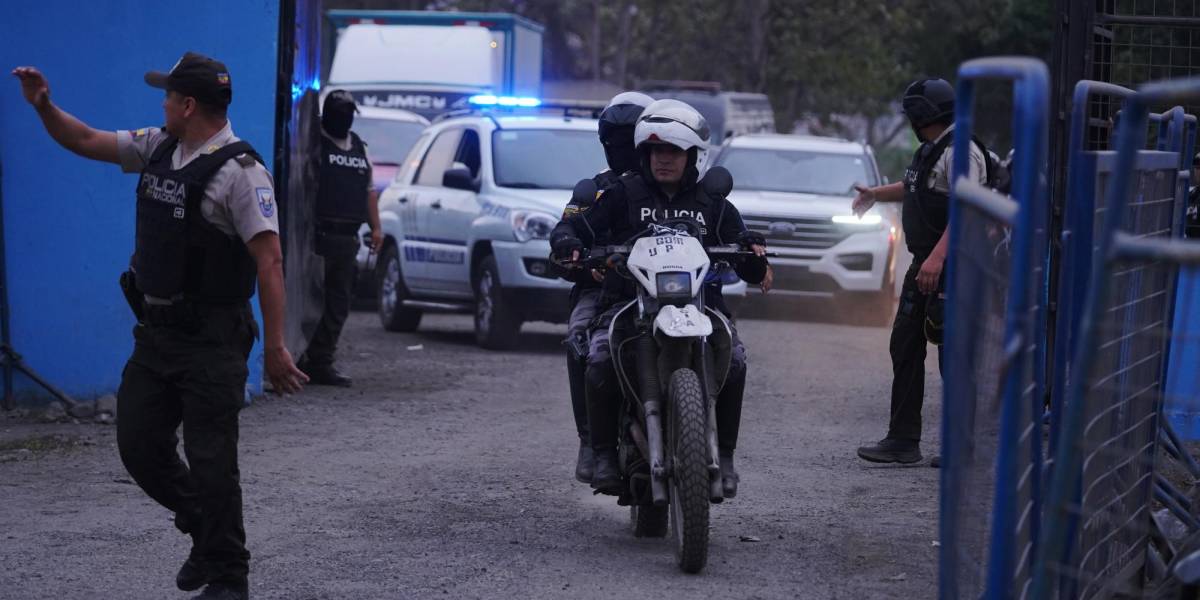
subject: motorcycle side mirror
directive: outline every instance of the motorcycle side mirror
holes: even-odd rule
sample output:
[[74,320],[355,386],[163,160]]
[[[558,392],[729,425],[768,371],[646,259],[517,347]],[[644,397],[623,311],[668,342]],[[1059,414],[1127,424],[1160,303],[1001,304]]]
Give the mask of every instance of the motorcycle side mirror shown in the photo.
[[574,187],[570,204],[577,205],[589,206],[595,201],[598,190],[596,183],[591,179],[582,179]]
[[709,195],[723,197],[727,196],[731,191],[733,187],[733,178],[730,172],[724,166],[714,166],[708,170],[701,181],[703,188]]

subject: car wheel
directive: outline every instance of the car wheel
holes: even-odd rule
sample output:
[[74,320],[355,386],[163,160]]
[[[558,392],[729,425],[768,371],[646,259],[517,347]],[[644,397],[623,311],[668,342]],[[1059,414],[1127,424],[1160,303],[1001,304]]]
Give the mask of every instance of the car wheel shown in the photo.
[[475,332],[478,345],[486,349],[495,350],[511,349],[515,345],[521,322],[514,310],[504,300],[496,262],[494,256],[486,256],[476,269],[475,284],[476,307],[474,313]]
[[378,292],[378,312],[381,323],[385,330],[396,332],[412,332],[417,330],[423,314],[417,309],[405,307],[403,303],[408,296],[401,269],[398,249],[395,244],[388,244],[380,255],[377,266],[376,288]]

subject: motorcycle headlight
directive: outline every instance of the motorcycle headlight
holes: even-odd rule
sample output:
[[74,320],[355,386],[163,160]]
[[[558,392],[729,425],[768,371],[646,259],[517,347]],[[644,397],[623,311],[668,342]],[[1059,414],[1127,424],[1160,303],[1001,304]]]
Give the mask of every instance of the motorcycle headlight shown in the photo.
[[656,274],[656,281],[657,299],[664,304],[686,303],[691,300],[692,294],[691,274],[687,272],[666,272]]
[[533,239],[549,239],[551,231],[558,224],[558,219],[546,213],[527,211],[513,211],[511,215],[511,222],[516,239],[520,242],[526,242]]

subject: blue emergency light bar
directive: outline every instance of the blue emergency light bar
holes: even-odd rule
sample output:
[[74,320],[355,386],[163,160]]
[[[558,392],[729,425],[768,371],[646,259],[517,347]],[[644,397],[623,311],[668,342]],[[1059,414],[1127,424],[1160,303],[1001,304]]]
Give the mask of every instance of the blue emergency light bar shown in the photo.
[[540,106],[542,103],[540,99],[529,97],[520,97],[485,95],[476,95],[471,97],[467,100],[470,104],[478,106],[494,106],[511,107],[534,108]]

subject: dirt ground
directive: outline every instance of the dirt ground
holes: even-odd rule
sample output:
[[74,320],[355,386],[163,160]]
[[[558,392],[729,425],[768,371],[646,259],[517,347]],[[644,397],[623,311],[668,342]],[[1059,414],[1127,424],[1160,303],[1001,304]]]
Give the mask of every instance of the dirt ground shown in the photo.
[[[697,577],[678,572],[668,540],[633,539],[626,510],[571,479],[577,445],[567,395],[560,326],[534,325],[517,352],[493,353],[475,348],[469,316],[429,316],[417,334],[389,334],[369,311],[352,314],[344,339],[345,369],[356,379],[353,389],[312,388],[294,397],[259,399],[241,415],[241,459],[253,597],[278,599],[473,598],[933,598],[936,594],[937,471],[923,463],[910,467],[872,465],[858,460],[853,449],[884,434],[889,384],[888,329],[838,324],[819,305],[790,307],[806,321],[741,320],[751,364],[738,458],[742,481],[738,498],[713,508],[709,566]],[[108,598],[139,599],[186,598],[172,585],[175,571],[188,552],[189,539],[175,531],[168,512],[143,496],[118,461],[114,427],[92,424],[42,424],[9,415],[0,426],[0,598]],[[935,399],[925,405],[926,456],[936,452],[940,405]],[[929,399],[941,397],[932,356],[928,362]]]

